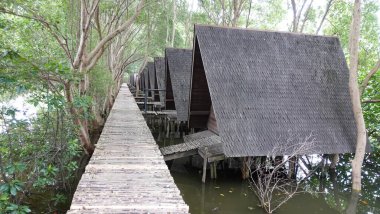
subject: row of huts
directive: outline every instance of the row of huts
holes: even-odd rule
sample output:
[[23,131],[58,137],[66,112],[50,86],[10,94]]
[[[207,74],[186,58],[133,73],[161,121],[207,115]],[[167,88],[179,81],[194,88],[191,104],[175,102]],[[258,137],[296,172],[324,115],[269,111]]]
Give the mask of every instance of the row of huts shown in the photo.
[[[154,102],[159,102],[164,110],[176,110],[176,120],[183,123],[189,129],[197,130],[195,134],[184,137],[190,142],[199,142],[193,145],[198,149],[205,145],[210,145],[206,153],[210,153],[213,144],[217,143],[224,157],[237,157],[279,155],[289,155],[296,151],[305,154],[329,154],[355,152],[356,130],[348,87],[349,73],[344,54],[337,37],[332,37],[290,33],[195,25],[193,49],[166,48],[164,57],[155,57],[131,82],[136,88],[138,96],[145,93]],[[296,149],[308,142],[311,146],[301,151]],[[171,148],[173,153],[187,149],[182,147]]]

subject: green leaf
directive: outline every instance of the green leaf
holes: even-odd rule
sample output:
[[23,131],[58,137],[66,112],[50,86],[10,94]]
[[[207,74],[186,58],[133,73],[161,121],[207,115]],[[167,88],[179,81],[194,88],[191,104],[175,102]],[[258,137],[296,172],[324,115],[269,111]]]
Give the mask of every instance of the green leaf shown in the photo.
[[31,211],[31,209],[30,208],[26,206],[22,206],[21,210],[25,213],[30,213]]
[[17,189],[15,187],[11,187],[10,190],[11,195],[16,196],[17,194]]
[[10,188],[9,184],[5,183],[3,184],[1,184],[0,187],[0,192],[4,193],[8,193],[9,191],[9,186]]

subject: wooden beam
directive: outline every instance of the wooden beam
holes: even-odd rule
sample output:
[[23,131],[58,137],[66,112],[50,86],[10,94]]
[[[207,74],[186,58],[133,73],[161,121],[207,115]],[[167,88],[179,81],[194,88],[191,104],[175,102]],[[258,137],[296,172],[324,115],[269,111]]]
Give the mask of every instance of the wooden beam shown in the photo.
[[164,156],[164,160],[167,161],[176,159],[184,157],[186,157],[190,156],[195,155],[197,154],[197,150],[195,149],[193,150],[191,150],[183,152],[176,153],[168,155],[166,155]]

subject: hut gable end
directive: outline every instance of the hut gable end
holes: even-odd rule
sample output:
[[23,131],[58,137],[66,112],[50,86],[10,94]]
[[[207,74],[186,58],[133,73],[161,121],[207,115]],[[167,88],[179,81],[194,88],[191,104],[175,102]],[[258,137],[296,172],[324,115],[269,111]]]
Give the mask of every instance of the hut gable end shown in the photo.
[[[150,89],[149,77],[148,66],[146,65],[143,70],[144,82],[144,90],[146,90]],[[149,94],[148,95],[149,97],[151,93],[149,92],[144,92]]]
[[167,56],[165,57],[165,61],[166,67],[165,65],[166,81],[166,89],[165,102],[165,106],[166,110],[175,110],[175,108],[173,92],[171,80],[171,77],[169,68],[168,63]]
[[[188,49],[182,49],[166,48],[166,56],[167,62],[166,66],[167,72],[167,87],[171,86],[176,112],[177,110],[177,121],[188,121],[188,108],[189,104],[190,82],[191,69],[192,55],[192,50]],[[167,93],[167,99],[168,97],[168,92]]]
[[[147,67],[148,67],[149,79],[149,89],[153,90],[154,89],[158,89],[157,85],[156,74],[154,63],[155,62],[148,62]],[[159,100],[158,93],[157,91],[150,91],[150,95],[153,97],[154,101],[158,101]]]
[[166,82],[165,63],[165,59],[162,57],[155,57],[154,59],[154,63],[156,72],[157,86],[159,90],[160,88],[159,94],[160,102],[162,106],[165,106],[165,98],[166,94],[164,90],[166,89]]
[[349,92],[348,83],[348,70],[343,52],[337,38],[287,33],[237,29],[195,25],[195,48],[192,90],[190,112],[196,108],[195,102],[197,98],[194,94],[199,85],[194,78],[199,74],[204,73],[223,146],[226,157],[258,156],[264,156],[269,154],[286,155],[296,150],[296,145],[308,143],[310,147],[299,153],[308,154],[320,153],[324,154],[354,152],[355,147],[356,131]]
[[191,84],[191,93],[189,113],[190,114],[189,123],[189,127],[194,128],[207,128],[207,123],[210,111],[211,105],[211,101],[210,94],[205,73],[203,65],[202,58],[197,39],[195,36],[194,41],[194,45],[193,62]]

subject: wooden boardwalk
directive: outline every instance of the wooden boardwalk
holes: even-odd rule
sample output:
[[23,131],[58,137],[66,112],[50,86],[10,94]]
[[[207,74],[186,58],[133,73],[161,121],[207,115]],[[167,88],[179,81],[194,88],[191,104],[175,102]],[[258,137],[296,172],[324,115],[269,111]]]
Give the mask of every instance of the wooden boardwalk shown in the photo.
[[185,203],[172,177],[157,145],[131,93],[126,85],[123,85],[120,90],[96,147],[96,149],[80,181],[72,202],[69,214],[78,213],[188,213],[188,207]]

